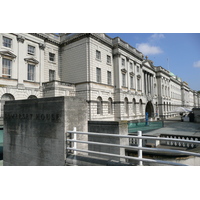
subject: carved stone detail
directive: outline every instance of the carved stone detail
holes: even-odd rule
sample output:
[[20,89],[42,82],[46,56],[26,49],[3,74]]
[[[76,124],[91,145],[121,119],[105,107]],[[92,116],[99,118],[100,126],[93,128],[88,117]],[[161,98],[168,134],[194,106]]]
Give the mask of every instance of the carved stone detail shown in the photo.
[[124,74],[126,74],[127,70],[124,68],[120,70],[122,71],[121,72]]
[[129,75],[133,77],[135,74],[132,72],[128,73],[131,74]]
[[137,75],[137,78],[140,79],[141,77],[141,75]]
[[41,43],[39,43],[39,48],[43,50],[45,49],[46,45]]
[[25,37],[21,36],[22,35],[17,35],[17,41],[20,42],[24,43]]

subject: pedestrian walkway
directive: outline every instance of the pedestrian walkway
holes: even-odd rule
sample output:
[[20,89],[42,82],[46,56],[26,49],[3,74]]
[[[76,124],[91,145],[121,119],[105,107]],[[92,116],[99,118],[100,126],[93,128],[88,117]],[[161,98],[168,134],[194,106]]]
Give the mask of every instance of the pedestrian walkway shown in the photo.
[[151,135],[158,136],[161,134],[181,135],[190,136],[200,136],[200,123],[190,122],[187,121],[183,122],[182,123],[180,117],[176,117],[174,118],[164,120],[164,127],[162,128],[150,131],[147,131],[143,132],[143,135]]

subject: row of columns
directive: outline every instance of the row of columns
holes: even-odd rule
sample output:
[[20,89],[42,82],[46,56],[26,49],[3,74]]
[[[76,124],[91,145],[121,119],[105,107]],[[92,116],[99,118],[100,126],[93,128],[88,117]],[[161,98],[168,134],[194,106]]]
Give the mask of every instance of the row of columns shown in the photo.
[[146,95],[151,94],[154,92],[153,87],[153,75],[148,72],[144,71],[144,85],[145,93]]

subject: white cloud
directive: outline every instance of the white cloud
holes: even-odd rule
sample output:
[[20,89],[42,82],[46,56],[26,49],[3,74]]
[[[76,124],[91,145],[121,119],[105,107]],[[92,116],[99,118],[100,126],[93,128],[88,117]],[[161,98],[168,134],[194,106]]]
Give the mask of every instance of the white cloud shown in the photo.
[[139,43],[141,44],[136,44],[136,48],[144,54],[147,55],[152,55],[159,54],[163,52],[160,47],[156,46],[153,46],[147,43]]
[[164,34],[158,34],[156,33],[152,35],[151,34],[150,39],[158,40],[164,38],[165,38]]
[[196,67],[200,68],[200,60],[193,63],[194,68],[195,67]]

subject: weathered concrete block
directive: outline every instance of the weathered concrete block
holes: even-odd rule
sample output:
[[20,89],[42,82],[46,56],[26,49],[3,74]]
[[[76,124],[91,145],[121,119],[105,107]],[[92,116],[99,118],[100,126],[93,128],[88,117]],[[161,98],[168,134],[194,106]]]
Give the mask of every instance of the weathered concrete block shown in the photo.
[[[4,157],[5,165],[20,166],[52,165],[59,166],[65,165],[66,155],[66,132],[73,129],[73,127],[77,127],[77,131],[87,132],[87,103],[82,99],[75,97],[55,97],[51,98],[34,99],[6,102],[4,110]],[[81,136],[86,140],[87,140],[87,136]],[[80,145],[82,147],[86,148],[88,146]]]

